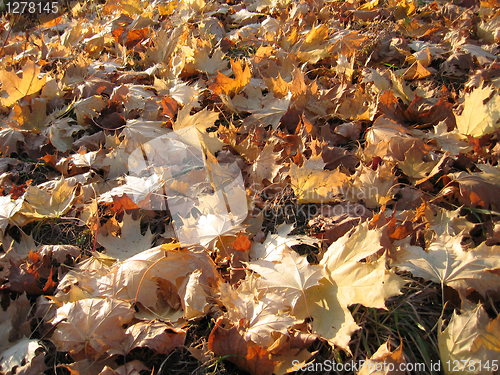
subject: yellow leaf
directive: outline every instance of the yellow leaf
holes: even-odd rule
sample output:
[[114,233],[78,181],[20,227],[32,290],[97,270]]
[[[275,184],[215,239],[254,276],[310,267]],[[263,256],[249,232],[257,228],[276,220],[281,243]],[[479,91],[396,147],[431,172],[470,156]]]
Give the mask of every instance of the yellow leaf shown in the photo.
[[368,230],[367,225],[359,225],[352,235],[346,234],[329,247],[320,264],[325,265],[330,280],[336,284],[338,288],[337,298],[342,305],[346,306],[358,303],[368,307],[385,309],[385,301],[390,297],[400,294],[400,288],[406,283],[392,271],[386,270],[386,254],[373,262],[361,262],[361,260],[373,255],[381,249],[382,232],[378,230]]
[[35,220],[45,218],[57,218],[67,212],[71,206],[72,203],[75,196],[75,186],[70,186],[63,176],[62,178],[54,184],[52,189],[49,193],[48,188],[40,188],[36,186],[29,186],[27,187],[22,208],[19,212],[28,217],[34,218]]
[[348,181],[348,175],[337,170],[333,171],[328,171],[322,170],[325,164],[319,155],[306,161],[301,168],[292,163],[290,170],[290,175],[293,189],[299,204],[310,203],[325,203],[331,201],[337,196],[341,194]]
[[88,298],[65,304],[57,310],[55,320],[57,323],[57,328],[52,336],[52,340],[60,351],[70,351],[74,354],[82,354],[86,357],[98,358],[108,350],[119,345],[120,342],[126,337],[125,332],[122,326],[132,320],[134,312],[129,303],[111,298],[104,299],[100,298]]
[[313,27],[307,34],[304,43],[301,48],[303,50],[310,50],[319,48],[325,41],[328,37],[329,29],[327,25],[323,24],[317,27]]
[[[460,116],[456,116],[457,129],[460,133],[475,137],[479,137],[492,132],[499,127],[497,123],[500,118],[500,97],[496,91],[491,87],[482,87],[474,89],[471,93],[465,95],[464,108]],[[484,104],[485,101],[493,95],[493,97]]]
[[2,82],[2,89],[4,92],[0,98],[2,105],[9,107],[24,97],[38,92],[44,85],[46,81],[45,75],[42,79],[37,79],[40,72],[40,68],[36,66],[33,61],[29,61],[22,67],[22,79],[17,74],[12,72],[8,72],[4,70],[0,71],[0,82]]
[[363,4],[356,9],[361,10],[369,11],[375,9],[379,4],[379,0],[373,0]]
[[[465,300],[459,316],[455,311],[446,329],[442,330],[443,324],[441,317],[439,321],[438,343],[441,360],[445,374],[450,375],[460,374],[461,375],[492,374],[492,368],[497,361],[492,362],[487,360],[499,358],[500,352],[498,337],[498,318],[493,321],[490,321],[487,313],[481,305],[475,306],[471,303]],[[497,332],[491,331],[495,327]]]
[[[179,131],[185,128],[185,131],[189,131],[189,127],[194,126],[197,131],[199,139],[204,149],[209,151],[213,154],[221,150],[224,144],[217,136],[217,132],[207,132],[208,129],[214,126],[215,122],[219,117],[219,112],[210,111],[205,108],[193,115],[189,114],[194,105],[190,102],[179,111],[176,122],[173,125],[173,131]],[[185,137],[188,133],[181,132]]]
[[162,16],[167,16],[172,14],[177,7],[178,5],[178,1],[174,0],[175,1],[171,1],[164,5],[160,4],[161,5],[158,5],[159,14]]
[[389,340],[387,342],[379,347],[379,348],[365,364],[357,374],[358,375],[403,375],[407,373],[406,371],[399,370],[399,368],[405,368],[401,365],[406,363],[403,353],[403,344],[400,345],[397,350],[390,352]]

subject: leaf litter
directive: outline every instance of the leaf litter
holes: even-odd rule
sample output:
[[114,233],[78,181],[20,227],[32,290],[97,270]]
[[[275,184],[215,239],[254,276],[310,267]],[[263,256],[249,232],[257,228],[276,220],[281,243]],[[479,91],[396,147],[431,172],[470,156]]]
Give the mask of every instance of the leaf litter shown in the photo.
[[279,374],[298,371],[297,363],[310,373],[320,373],[317,366],[327,358],[345,364],[366,360],[358,374],[371,373],[376,364],[426,364],[414,373],[439,374],[431,365],[440,360],[445,374],[496,374],[494,361],[498,356],[498,283],[500,232],[499,124],[498,1],[421,2],[396,0],[211,2],[199,1],[70,2],[52,19],[2,13],[0,61],[1,157],[0,264],[1,294],[0,328],[5,335],[0,362],[2,373],[164,373],[169,366],[173,372]]

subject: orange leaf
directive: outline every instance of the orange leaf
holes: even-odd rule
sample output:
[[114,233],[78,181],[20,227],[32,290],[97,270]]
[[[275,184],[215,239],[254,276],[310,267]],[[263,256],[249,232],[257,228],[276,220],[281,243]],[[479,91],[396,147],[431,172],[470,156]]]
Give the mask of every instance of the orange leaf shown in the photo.
[[43,289],[43,292],[48,293],[52,293],[52,292],[57,285],[57,282],[53,281],[53,268],[51,268],[50,271],[50,273],[46,283]]
[[242,90],[250,81],[252,75],[250,69],[248,65],[243,69],[240,61],[235,61],[231,59],[231,67],[234,73],[235,77],[234,79],[228,77],[222,73],[218,71],[218,75],[215,79],[215,82],[208,87],[216,94],[225,94],[229,96],[233,96]]
[[251,243],[247,236],[243,235],[240,232],[237,238],[232,244],[233,248],[238,251],[244,251],[248,250],[251,246]]

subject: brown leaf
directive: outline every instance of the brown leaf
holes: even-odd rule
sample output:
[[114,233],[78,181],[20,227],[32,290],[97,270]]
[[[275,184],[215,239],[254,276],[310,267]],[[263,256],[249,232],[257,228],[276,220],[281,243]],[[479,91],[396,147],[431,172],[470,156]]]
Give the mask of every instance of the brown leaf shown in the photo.
[[37,280],[34,274],[22,269],[16,265],[11,261],[10,274],[8,279],[10,284],[10,289],[15,292],[22,293],[26,292],[29,295],[39,295],[43,293],[41,289],[37,286]]
[[[478,207],[486,209],[500,210],[500,187],[497,182],[496,184],[493,176],[483,172],[475,172],[470,174],[466,172],[459,172],[446,175],[451,178],[453,182],[458,183],[459,187],[459,191],[457,193],[459,202],[470,207]],[[445,190],[448,186],[442,189]]]
[[275,362],[270,359],[270,353],[258,345],[252,345],[246,342],[238,331],[238,329],[235,325],[228,329],[222,327],[223,317],[220,317],[217,322],[209,337],[208,342],[209,349],[213,351],[215,355],[223,357],[235,364],[241,369],[249,372],[254,375],[271,375],[274,370]]
[[437,103],[433,103],[431,100],[420,97],[416,95],[414,100],[410,104],[404,114],[408,120],[422,124],[429,124],[436,125],[443,120],[449,129],[455,128],[456,124],[455,117],[452,109],[453,105],[442,97],[441,97]]

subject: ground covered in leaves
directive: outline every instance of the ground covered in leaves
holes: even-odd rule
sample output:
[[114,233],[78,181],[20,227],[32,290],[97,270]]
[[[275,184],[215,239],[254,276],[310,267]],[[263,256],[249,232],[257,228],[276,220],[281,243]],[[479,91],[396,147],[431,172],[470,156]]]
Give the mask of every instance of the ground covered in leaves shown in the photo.
[[59,13],[45,16],[9,13],[5,7],[0,22],[0,180],[0,294],[0,372],[8,374],[244,374],[326,373],[389,374],[499,374],[500,328],[500,169],[499,162],[500,66],[497,60],[500,25],[499,1],[325,0],[267,0],[234,2],[109,0],[59,3]]

